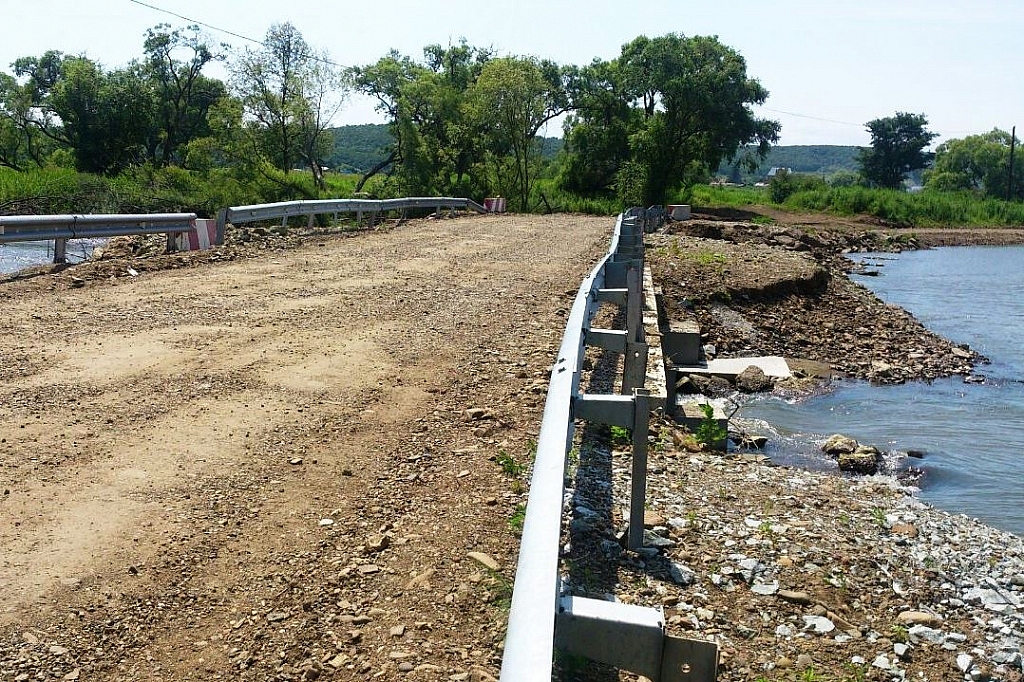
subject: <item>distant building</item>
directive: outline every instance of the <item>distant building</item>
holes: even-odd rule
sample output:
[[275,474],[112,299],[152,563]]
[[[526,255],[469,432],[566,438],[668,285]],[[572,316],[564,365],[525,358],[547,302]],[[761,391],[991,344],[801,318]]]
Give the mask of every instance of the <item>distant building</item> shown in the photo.
[[778,174],[783,172],[787,174],[791,174],[793,169],[786,167],[772,167],[766,175],[766,180],[770,181],[773,178]]

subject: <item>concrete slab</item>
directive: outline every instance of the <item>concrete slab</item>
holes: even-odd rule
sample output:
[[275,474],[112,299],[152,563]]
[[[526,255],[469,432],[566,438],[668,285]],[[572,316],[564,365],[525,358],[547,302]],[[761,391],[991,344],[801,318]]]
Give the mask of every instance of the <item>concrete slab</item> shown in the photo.
[[676,368],[680,374],[708,374],[730,378],[735,377],[749,366],[754,365],[762,369],[766,376],[778,379],[790,378],[792,374],[785,359],[779,356],[765,356],[759,357],[725,358],[711,360],[700,364],[681,366],[677,365]]

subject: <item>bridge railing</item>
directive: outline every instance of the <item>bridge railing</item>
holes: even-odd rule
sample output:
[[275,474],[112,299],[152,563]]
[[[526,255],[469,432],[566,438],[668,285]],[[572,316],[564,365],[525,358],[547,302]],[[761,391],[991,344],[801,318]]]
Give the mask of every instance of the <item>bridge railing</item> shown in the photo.
[[[655,682],[707,682],[716,678],[717,646],[712,643],[667,636],[662,610],[561,594],[559,556],[567,462],[577,419],[631,429],[633,437],[632,470],[628,547],[635,549],[642,547],[650,397],[644,386],[648,350],[642,322],[643,234],[649,218],[642,209],[634,209],[618,217],[609,250],[584,281],[576,294],[552,373],[539,436],[521,543],[501,669],[501,682],[549,682],[552,678],[555,648],[646,676]],[[580,386],[585,349],[588,345],[624,355],[620,395],[582,393]],[[625,330],[593,329],[592,322],[602,302],[625,307]]]
[[[193,213],[169,213],[165,214],[104,214],[17,216],[0,216],[0,244],[29,241],[55,241],[54,263],[65,261],[66,240],[80,238],[104,238],[133,235],[164,234],[168,235],[168,251],[174,250],[174,236],[194,229],[197,216]],[[308,216],[311,227],[314,216],[324,214],[355,213],[360,222],[364,215],[378,216],[390,212],[429,208],[439,214],[445,210],[470,210],[485,214],[484,207],[470,199],[447,197],[410,197],[401,199],[375,200],[356,199],[295,201],[232,207],[221,210],[218,216],[214,244],[223,244],[225,223],[242,223],[289,218],[295,216]]]
[[0,216],[0,244],[18,242],[55,240],[54,263],[64,261],[67,240],[78,238],[104,238],[118,236],[154,234],[168,234],[169,248],[173,235],[187,232],[195,226],[196,213],[168,213],[164,214],[110,214],[15,216]]
[[486,212],[484,207],[470,199],[447,197],[409,197],[398,199],[380,200],[358,199],[318,200],[295,201],[256,205],[231,207],[223,210],[218,218],[219,225],[282,219],[297,216],[307,216],[312,227],[313,216],[326,214],[355,213],[360,221],[365,214],[376,215],[394,211],[407,211],[411,209],[433,208],[436,213],[440,213],[445,209],[453,210],[458,209],[475,211],[479,213]]

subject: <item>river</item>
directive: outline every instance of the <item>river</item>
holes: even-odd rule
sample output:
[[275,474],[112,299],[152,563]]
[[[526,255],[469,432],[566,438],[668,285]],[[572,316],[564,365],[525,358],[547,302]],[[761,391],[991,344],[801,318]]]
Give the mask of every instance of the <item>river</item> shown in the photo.
[[[0,244],[0,274],[12,273],[28,267],[46,264],[52,262],[53,252],[53,241],[43,242],[19,242],[8,244]],[[68,241],[66,253],[68,262],[78,262],[87,258],[95,248],[103,243],[105,239],[77,239]]]
[[930,329],[957,343],[966,343],[989,358],[992,364],[977,366],[976,373],[985,377],[983,384],[965,383],[962,377],[884,387],[856,381],[839,381],[829,393],[798,402],[789,402],[773,397],[753,399],[737,413],[737,426],[771,437],[767,452],[776,462],[819,468],[835,467],[816,448],[829,434],[840,433],[888,451],[923,451],[923,460],[896,457],[898,465],[920,467],[920,498],[938,507],[978,518],[990,525],[1024,536],[1024,488],[1018,468],[1024,461],[1024,343],[1024,246],[1006,247],[953,247],[899,254],[873,254],[862,257],[880,275],[853,277],[886,301],[907,309]]

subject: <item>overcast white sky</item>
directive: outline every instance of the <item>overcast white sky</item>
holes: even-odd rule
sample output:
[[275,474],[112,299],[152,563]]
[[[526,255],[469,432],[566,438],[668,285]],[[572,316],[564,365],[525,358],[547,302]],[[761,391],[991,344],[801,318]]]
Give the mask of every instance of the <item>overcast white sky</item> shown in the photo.
[[[532,55],[575,64],[616,57],[622,44],[640,35],[657,36],[673,31],[689,35],[716,35],[747,58],[748,74],[759,79],[771,94],[760,115],[777,119],[783,125],[781,144],[869,144],[864,122],[899,111],[924,113],[940,140],[1024,124],[1024,3],[1019,0],[593,0],[570,2],[563,0],[367,0],[312,2],[269,0],[145,0],[147,4],[247,37],[261,39],[272,24],[290,20],[312,46],[329,51],[333,59],[345,65],[373,63],[392,48],[419,59],[425,45],[466,39],[473,45],[490,46],[507,55]],[[164,21],[182,27],[187,21],[128,0],[0,0],[0,68],[7,71],[16,57],[41,54],[48,49],[89,56],[112,69],[141,56],[144,30]],[[336,123],[380,122],[368,101],[350,101]],[[214,40],[243,48],[245,40],[210,30]]]

